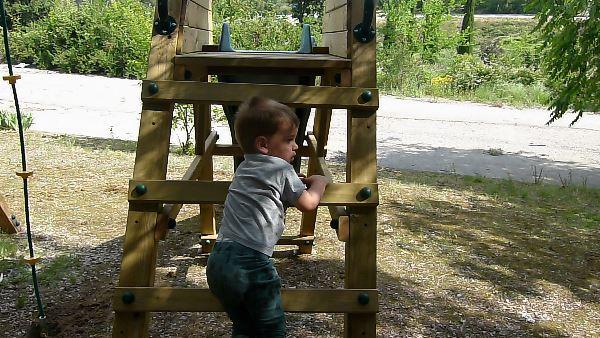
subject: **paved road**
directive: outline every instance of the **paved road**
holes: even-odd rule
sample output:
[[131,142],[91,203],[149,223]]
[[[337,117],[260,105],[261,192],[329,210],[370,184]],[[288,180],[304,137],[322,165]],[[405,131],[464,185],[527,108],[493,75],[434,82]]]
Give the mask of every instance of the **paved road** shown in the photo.
[[[431,102],[382,96],[378,113],[378,157],[380,165],[393,168],[432,171],[502,178],[510,177],[522,181],[533,181],[533,171],[541,171],[545,179],[559,184],[561,180],[570,180],[572,184],[584,184],[600,188],[600,115],[587,115],[573,127],[567,127],[573,117],[567,117],[550,126],[545,125],[549,115],[547,111],[539,109],[521,110],[458,102]],[[24,77],[17,84],[22,111],[33,113],[35,123],[32,130],[98,137],[137,140],[140,106],[140,81],[66,74],[24,68],[15,70]],[[329,147],[329,158],[340,159],[345,156],[346,128],[344,111],[334,111]],[[9,85],[0,85],[0,106],[9,110],[13,100]],[[223,143],[229,142],[227,128],[223,125],[217,127]],[[179,133],[173,135],[172,142],[178,142]],[[6,67],[0,66],[0,73],[7,74]]]

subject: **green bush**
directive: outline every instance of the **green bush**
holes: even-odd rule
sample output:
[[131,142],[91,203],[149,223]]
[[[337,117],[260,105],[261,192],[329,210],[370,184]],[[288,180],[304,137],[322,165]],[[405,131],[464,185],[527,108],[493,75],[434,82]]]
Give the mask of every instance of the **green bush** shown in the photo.
[[[7,111],[0,110],[0,130],[11,130],[18,131],[18,121],[16,113],[7,112]],[[29,129],[33,123],[33,116],[29,114],[22,114],[22,125],[24,130]]]
[[[239,50],[271,50],[293,51],[299,49],[302,27],[297,20],[290,20],[278,6],[275,1],[214,0],[213,5],[214,36],[215,44],[219,42],[223,22],[229,22],[232,47]],[[317,44],[321,39],[321,29],[322,21],[321,17],[310,16],[305,17],[303,21],[311,26],[311,33],[316,39]]]
[[540,107],[545,106],[549,103],[550,97],[550,92],[543,84],[536,82],[529,85],[502,82],[504,83],[489,83],[481,86],[476,89],[465,98],[471,100],[494,104],[506,104],[517,107]]
[[8,28],[11,30],[17,27],[27,26],[31,23],[41,19],[47,15],[54,4],[54,0],[12,0],[5,3],[5,8],[7,19]]
[[[266,16],[247,19],[243,18],[229,18],[231,39],[233,48],[239,50],[275,50],[290,51],[297,50],[300,46],[301,28],[299,24],[295,24],[284,19],[279,19],[274,16]],[[214,34],[216,40],[221,36],[221,28],[222,22],[215,25]],[[315,29],[311,26],[311,31]]]
[[38,67],[48,69],[58,69],[69,72],[102,74],[118,77],[145,77],[151,33],[152,8],[135,0],[119,0],[108,3],[98,0],[83,2],[79,7],[70,0],[57,0],[47,17],[34,23],[20,31],[12,32],[15,59],[24,62],[32,63]]
[[498,79],[499,75],[497,69],[491,65],[487,65],[477,56],[469,54],[465,54],[463,55],[456,55],[454,62],[446,74],[452,78],[452,83],[454,88],[459,91],[466,91],[473,90],[484,84],[493,82]]

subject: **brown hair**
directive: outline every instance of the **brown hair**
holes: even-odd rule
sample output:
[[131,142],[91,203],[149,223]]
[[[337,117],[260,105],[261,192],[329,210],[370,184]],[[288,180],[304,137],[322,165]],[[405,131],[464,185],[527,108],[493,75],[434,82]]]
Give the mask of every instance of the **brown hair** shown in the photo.
[[299,120],[296,114],[287,106],[273,100],[266,98],[255,96],[245,102],[240,106],[235,118],[234,128],[235,132],[235,136],[244,153],[256,153],[255,143],[255,139],[260,136],[264,136],[268,137],[274,135],[277,131],[281,123],[287,122],[297,128],[299,124]]

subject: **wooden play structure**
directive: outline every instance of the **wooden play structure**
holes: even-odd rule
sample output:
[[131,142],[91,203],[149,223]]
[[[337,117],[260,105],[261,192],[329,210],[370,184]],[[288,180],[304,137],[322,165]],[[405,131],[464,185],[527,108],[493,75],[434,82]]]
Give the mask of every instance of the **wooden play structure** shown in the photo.
[[[330,176],[325,159],[332,108],[347,109],[347,151],[346,182],[329,184],[320,205],[327,206],[332,217],[332,227],[337,228],[339,238],[345,241],[345,284],[343,289],[282,289],[282,298],[285,311],[345,313],[344,330],[346,337],[375,337],[378,294],[376,287],[376,239],[378,192],[376,169],[376,112],[378,105],[376,82],[374,23],[374,0],[326,0],[323,27],[323,46],[310,48],[308,53],[223,51],[219,46],[212,45],[211,0],[158,0],[147,77],[142,84],[142,110],[133,178],[129,184],[129,208],[119,282],[113,297],[114,316],[113,337],[148,337],[149,312],[179,311],[184,312],[222,311],[220,304],[207,289],[153,287],[158,243],[173,225],[182,204],[200,204],[200,229],[203,252],[210,252],[216,236],[213,205],[224,203],[230,182],[213,181],[212,156],[240,156],[242,150],[236,145],[217,145],[218,134],[211,130],[210,104],[236,105],[255,95],[265,96],[296,108],[316,108],[313,130],[306,134],[307,145],[300,146],[298,153],[309,159],[307,175],[319,173]],[[166,180],[170,135],[175,103],[193,103],[196,137],[195,157],[181,180]],[[240,73],[249,74],[296,74],[321,78],[319,86],[298,84],[209,82],[209,77]],[[298,236],[283,237],[277,244],[298,245],[298,254],[311,254],[314,237],[316,212],[303,213]]]
[[19,232],[19,228],[20,224],[15,215],[10,211],[6,202],[2,196],[0,196],[0,229],[4,232],[9,234],[13,234]]

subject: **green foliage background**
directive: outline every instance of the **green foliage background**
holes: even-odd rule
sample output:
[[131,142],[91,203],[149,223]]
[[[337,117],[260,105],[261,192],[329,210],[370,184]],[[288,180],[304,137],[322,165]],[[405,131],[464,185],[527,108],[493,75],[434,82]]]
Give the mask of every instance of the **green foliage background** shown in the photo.
[[560,5],[553,1],[532,0],[532,5],[541,8],[539,16],[537,29],[541,35],[545,52],[543,62],[554,97],[551,104],[552,114],[550,122],[562,117],[567,111],[572,110],[577,113],[574,123],[582,116],[584,111],[600,111],[600,2],[591,0],[573,0],[565,2]]
[[[568,59],[572,66],[570,73],[552,73],[549,66],[552,62],[542,52],[542,37],[548,39],[558,24],[541,25],[539,32],[531,32],[535,25],[534,20],[495,19],[491,20],[476,18],[472,53],[460,56],[456,52],[457,46],[466,40],[460,33],[460,15],[467,0],[381,0],[379,5],[378,50],[378,84],[385,92],[407,96],[438,96],[459,99],[463,98],[491,103],[506,103],[519,106],[537,106],[549,104],[551,95],[557,95],[568,85],[560,80],[586,78],[575,73],[577,59]],[[118,77],[141,78],[145,76],[150,42],[153,8],[149,1],[133,0],[85,0],[78,6],[71,0],[12,0],[7,7],[11,32],[11,45],[15,62],[27,62],[39,68],[56,69],[69,72],[101,74]],[[258,1],[236,0],[214,0],[213,4],[214,42],[218,43],[222,22],[230,23],[233,48],[237,49],[282,50],[294,51],[300,47],[301,22],[310,24],[318,45],[321,39],[322,1],[312,0],[272,0]],[[570,55],[569,49],[579,55],[587,49],[596,48],[599,43],[583,44],[585,36],[599,36],[596,26],[585,24],[591,21],[575,22],[578,29],[570,28],[556,36],[555,40],[582,36],[572,45],[565,44],[553,51],[552,44],[545,44],[550,55]],[[501,11],[518,13],[544,7],[541,0],[531,8],[524,8],[525,0],[478,0],[478,11],[496,12]],[[569,86],[572,93],[553,103],[589,100],[593,90],[582,96]],[[597,68],[590,67],[586,76],[598,74]],[[560,107],[575,107],[561,103]],[[582,3],[590,0],[573,0]]]
[[33,64],[40,68],[49,69],[57,69],[68,72],[104,74],[108,76],[138,78],[145,76],[151,29],[153,8],[136,0],[118,0],[107,3],[102,0],[85,1],[79,6],[69,0],[56,0],[46,16],[23,27],[11,31],[11,47],[15,60]]

